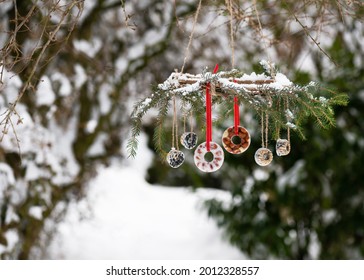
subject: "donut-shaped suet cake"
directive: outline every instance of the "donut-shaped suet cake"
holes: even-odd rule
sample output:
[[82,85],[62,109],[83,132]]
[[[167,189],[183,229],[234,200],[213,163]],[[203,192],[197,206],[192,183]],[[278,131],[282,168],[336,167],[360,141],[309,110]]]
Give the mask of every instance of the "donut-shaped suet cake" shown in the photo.
[[254,157],[257,164],[261,166],[266,166],[270,164],[272,162],[273,158],[273,154],[269,149],[265,148],[259,148],[256,152]]
[[223,165],[224,159],[224,153],[222,149],[218,144],[214,142],[210,142],[210,152],[212,153],[213,157],[214,158],[210,161],[205,160],[205,156],[208,152],[206,146],[206,142],[199,144],[194,153],[194,160],[195,164],[201,171],[209,173],[210,172],[214,172],[218,170]]
[[167,155],[166,159],[169,165],[173,168],[177,168],[182,165],[185,159],[185,157],[182,151],[177,150],[174,148],[173,147]]
[[196,146],[198,139],[197,134],[193,132],[186,132],[181,135],[180,140],[181,144],[187,149],[192,149]]
[[[240,154],[244,152],[249,148],[251,140],[250,135],[247,129],[243,127],[239,126],[238,127],[238,132],[239,133],[235,134],[235,128],[236,127],[232,126],[225,130],[222,137],[222,141],[224,149],[228,152],[232,154]],[[236,144],[232,140],[234,136],[240,138],[240,143]]]
[[285,156],[289,154],[290,152],[290,142],[286,139],[278,139],[276,142],[276,154],[279,156]]

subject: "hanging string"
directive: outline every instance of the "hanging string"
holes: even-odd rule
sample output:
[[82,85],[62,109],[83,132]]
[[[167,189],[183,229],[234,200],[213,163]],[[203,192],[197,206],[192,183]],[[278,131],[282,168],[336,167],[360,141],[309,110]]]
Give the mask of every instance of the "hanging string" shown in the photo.
[[206,130],[206,146],[208,153],[210,150],[210,142],[212,139],[212,115],[211,111],[212,109],[210,89],[210,83],[207,83],[206,88]]
[[185,134],[186,130],[186,121],[187,115],[185,112],[184,116],[183,123],[184,130],[183,130]]
[[234,131],[236,136],[238,133],[238,128],[240,124],[240,120],[239,107],[238,97],[236,96],[234,96]]
[[172,131],[172,148],[177,148],[175,149],[179,150],[178,135],[178,126],[177,117],[176,102],[176,98],[174,94],[173,99],[173,114]]
[[[212,102],[210,90],[210,83],[207,83],[206,86],[206,132],[206,148],[209,153],[210,150],[210,143],[212,140]],[[213,74],[216,74],[218,70],[218,64],[216,64],[214,70],[213,69]],[[213,84],[213,91],[215,90],[215,86]]]
[[265,117],[264,118],[264,113],[262,110],[261,117],[261,141],[262,141],[261,145],[263,148],[267,148],[268,146],[268,132],[269,118],[268,113],[265,113]]
[[[276,131],[277,139],[280,139],[280,127],[278,121],[276,121]],[[282,99],[278,98],[278,105],[277,103],[278,107],[278,111],[282,110],[281,109],[281,100]]]
[[193,118],[192,109],[191,107],[190,120],[190,130],[192,133],[194,128],[193,127]]
[[172,141],[171,145],[173,149],[174,148],[175,140],[175,96],[173,96],[173,112],[172,127]]
[[233,13],[232,4],[232,0],[225,0],[225,2],[230,14],[230,39],[231,55],[231,59],[232,69],[234,69],[235,61],[235,55],[234,42],[233,25]]
[[[285,109],[285,113],[287,114],[288,106],[289,108],[288,98],[286,98],[285,101],[284,105]],[[287,139],[290,144],[290,128],[288,125],[287,132]]]
[[178,151],[179,149],[178,133],[178,128],[177,113],[176,106],[176,102],[174,99],[174,110],[175,126],[175,133],[176,147]]
[[192,42],[193,37],[195,30],[195,28],[197,21],[199,13],[200,13],[202,0],[200,0],[196,11],[194,20],[192,30],[190,35],[188,44],[185,51],[185,55],[183,64],[181,69],[181,73],[183,73],[184,69],[188,56],[189,52]]
[[267,111],[266,113],[265,128],[265,148],[269,147],[268,146],[268,134],[269,118]]
[[264,138],[264,113],[262,110],[261,117],[261,142],[262,140],[261,146],[264,148],[265,143]]

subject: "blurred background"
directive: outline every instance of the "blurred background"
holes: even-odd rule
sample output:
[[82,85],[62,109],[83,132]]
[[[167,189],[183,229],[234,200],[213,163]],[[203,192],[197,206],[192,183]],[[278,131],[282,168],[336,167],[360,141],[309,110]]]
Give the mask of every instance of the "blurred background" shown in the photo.
[[[242,106],[240,121],[252,134],[252,146],[240,157],[226,154],[224,166],[217,173],[201,173],[192,162],[192,153],[186,152],[186,162],[178,169],[172,169],[160,160],[154,151],[152,141],[156,112],[150,112],[144,119],[137,159],[129,159],[125,148],[130,132],[130,114],[134,103],[152,93],[151,86],[163,82],[176,69],[181,69],[199,1],[156,0],[134,1],[113,0],[61,1],[22,1],[0,0],[0,123],[1,127],[0,158],[0,259],[87,259],[91,258],[166,259],[252,258],[257,259],[361,259],[364,255],[364,137],[363,115],[364,111],[364,5],[362,1],[333,1],[207,0],[202,3],[184,72],[200,74],[206,66],[211,70],[217,62],[222,70],[231,68],[230,27],[232,22],[235,41],[235,66],[247,73],[260,72],[259,60],[269,59],[296,84],[306,84],[314,80],[333,91],[348,93],[350,100],[348,107],[335,107],[337,127],[323,131],[311,120],[304,124],[306,142],[292,134],[292,148],[289,156],[282,158],[275,157],[272,164],[263,168],[255,164],[253,157],[260,144],[259,119]],[[225,128],[233,123],[233,115],[230,120],[215,125],[213,139],[219,139]],[[200,143],[205,138],[201,128],[196,127]],[[170,130],[172,114],[165,130]],[[232,4],[231,14],[226,6]]]

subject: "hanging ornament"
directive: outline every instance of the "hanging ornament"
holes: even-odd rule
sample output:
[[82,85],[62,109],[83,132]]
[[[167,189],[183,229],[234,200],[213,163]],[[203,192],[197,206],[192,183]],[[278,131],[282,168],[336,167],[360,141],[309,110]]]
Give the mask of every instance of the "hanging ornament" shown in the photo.
[[[281,139],[278,133],[278,138],[276,142],[276,154],[279,156],[285,156],[289,154],[290,152],[291,147],[290,140],[290,129],[288,126],[287,131],[287,139]],[[292,117],[293,115],[289,109],[289,102],[287,98],[284,101],[284,109],[286,116],[288,122],[292,121]]]
[[290,141],[286,139],[277,139],[276,144],[276,154],[279,156],[285,156],[289,154],[290,152]]
[[184,118],[184,133],[181,135],[180,140],[181,144],[187,149],[193,149],[197,144],[198,138],[197,134],[193,132],[193,124],[192,113],[191,111],[190,118],[190,132],[186,132],[186,115]]
[[226,129],[223,134],[222,139],[223,146],[226,151],[233,154],[240,154],[246,151],[250,145],[250,135],[247,129],[239,125],[240,123],[239,105],[237,95],[234,98],[234,125]]
[[270,164],[272,162],[273,158],[273,153],[267,148],[259,148],[256,152],[254,157],[257,164],[261,166],[266,166]]
[[177,168],[182,165],[185,159],[185,157],[182,151],[177,150],[173,147],[167,155],[166,159],[169,165],[173,168]]
[[[194,154],[194,160],[195,164],[201,171],[206,172],[214,172],[218,170],[223,164],[224,160],[224,154],[222,148],[216,143],[212,141],[212,102],[210,90],[210,82],[206,86],[206,142],[204,142],[197,147]],[[211,160],[207,160],[205,157],[210,151],[213,157]],[[214,75],[218,69],[217,63],[213,71]],[[212,86],[212,93],[215,89],[214,83]]]
[[232,154],[240,154],[246,151],[250,145],[251,140],[250,139],[250,135],[248,131],[243,127],[239,126],[238,128],[238,132],[236,135],[235,131],[235,127],[231,127],[227,128],[224,132],[222,138],[223,146],[226,151]]
[[269,118],[267,112],[265,118],[265,122],[264,119],[264,113],[262,113],[261,118],[262,128],[261,132],[262,136],[262,147],[257,150],[254,156],[254,158],[257,164],[261,166],[266,166],[270,164],[272,162],[273,158],[273,153],[267,148],[268,144],[268,126]]
[[[177,120],[176,103],[175,96],[173,96],[173,113],[172,134],[172,147],[170,151],[167,155],[166,160],[171,167],[173,168],[177,168],[182,165],[185,159],[185,157],[182,151],[179,151],[177,136],[178,134],[178,124]],[[173,146],[176,144],[177,149]]]
[[[196,149],[194,155],[194,160],[195,164],[201,171],[206,172],[214,172],[221,168],[223,164],[224,160],[224,154],[222,149],[218,144],[214,142],[210,142],[210,148],[208,151],[207,146],[207,142],[202,142]],[[212,155],[212,160],[206,160],[205,156],[209,153],[210,151]]]
[[193,132],[185,132],[181,135],[180,140],[181,144],[187,149],[192,149],[196,146],[198,139],[197,134]]

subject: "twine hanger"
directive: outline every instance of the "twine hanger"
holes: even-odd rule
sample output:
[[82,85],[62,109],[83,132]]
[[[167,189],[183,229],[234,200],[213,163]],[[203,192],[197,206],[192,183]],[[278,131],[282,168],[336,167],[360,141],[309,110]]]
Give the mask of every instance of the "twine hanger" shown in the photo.
[[267,148],[268,146],[268,137],[269,117],[267,112],[264,113],[262,110],[261,117],[261,141],[262,141],[261,145],[263,148]]
[[173,97],[173,114],[172,131],[172,148],[177,148],[175,149],[179,150],[178,133],[178,124],[177,117],[176,102],[176,98],[174,94]]
[[194,127],[193,126],[193,116],[192,107],[191,109],[189,115],[187,110],[185,110],[184,115],[183,123],[184,129],[184,133],[186,133],[186,128],[187,118],[188,114],[189,116],[190,132],[193,132]]
[[[284,107],[286,114],[288,109],[289,111],[289,103],[288,98],[285,98],[284,102],[284,106],[285,108]],[[289,145],[290,143],[290,128],[288,125],[287,130],[287,138]]]

